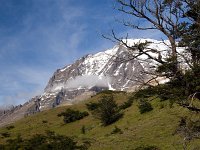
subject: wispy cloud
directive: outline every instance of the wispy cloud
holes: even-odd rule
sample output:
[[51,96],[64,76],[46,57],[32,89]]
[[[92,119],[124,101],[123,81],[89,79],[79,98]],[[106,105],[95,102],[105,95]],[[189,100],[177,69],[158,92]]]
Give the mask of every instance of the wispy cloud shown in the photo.
[[[64,1],[60,0],[59,2],[57,1],[53,2],[53,5],[47,3],[47,1],[40,6],[34,1],[30,11],[21,18],[19,18],[21,22],[20,25],[24,28],[16,28],[14,33],[4,35],[0,34],[0,40],[1,38],[0,47],[0,69],[2,70],[0,73],[1,78],[0,79],[0,105],[17,104],[22,103],[28,100],[32,97],[42,92],[50,77],[56,69],[70,62],[70,56],[77,53],[79,44],[83,40],[84,36],[84,32],[85,24],[77,24],[77,19],[84,16],[84,12],[81,6],[73,6],[69,5],[68,1]],[[10,6],[15,4],[9,3]]]
[[[109,32],[111,28],[116,27],[120,34],[127,33],[121,28],[114,25],[115,17],[119,17],[116,11],[112,11],[113,1],[107,0],[96,1],[92,0],[82,1],[84,0],[21,0],[16,2],[16,0],[2,0],[0,4],[0,71],[0,105],[9,104],[17,104],[22,103],[28,100],[33,96],[41,93],[55,70],[75,61],[78,58],[86,54],[106,49],[112,46],[113,43],[102,38],[101,33]],[[160,35],[156,33],[143,33],[130,30],[125,30],[130,33],[130,37],[145,37],[145,35],[150,35],[153,37]]]
[[51,72],[46,71],[36,68],[28,68],[24,67],[17,69],[14,67],[8,72],[7,70],[7,74],[3,76],[1,76],[0,81],[1,85],[1,89],[0,93],[1,97],[0,105],[15,105],[21,103],[23,103],[33,97],[39,94],[41,94],[44,88],[44,86],[48,81],[49,77],[51,76]]
[[100,77],[96,75],[84,75],[82,76],[78,76],[73,79],[69,80],[67,83],[55,84],[52,88],[51,90],[54,91],[60,91],[62,89],[68,89],[75,88],[73,89],[84,88],[91,88],[95,86],[103,87],[108,88],[109,88],[109,84],[112,82],[112,78],[108,76],[102,76]]

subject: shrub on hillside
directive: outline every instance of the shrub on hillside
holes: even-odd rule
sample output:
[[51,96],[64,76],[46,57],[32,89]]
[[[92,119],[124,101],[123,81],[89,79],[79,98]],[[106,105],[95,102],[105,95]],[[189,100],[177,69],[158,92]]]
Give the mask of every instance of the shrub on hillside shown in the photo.
[[116,133],[122,134],[123,133],[121,129],[116,126],[115,127],[112,131],[111,134],[118,134]]
[[48,123],[48,121],[46,120],[42,120],[43,125],[44,124]]
[[15,127],[12,125],[8,126],[7,125],[6,129],[9,130],[13,129]]
[[63,119],[64,123],[68,123],[73,122],[77,120],[83,119],[85,117],[89,115],[88,112],[84,111],[85,112],[76,111],[78,110],[73,110],[69,108],[64,112],[60,112],[62,113],[58,114],[58,118],[59,117],[63,116],[64,118]]
[[98,106],[98,103],[90,102],[91,103],[87,103],[86,106],[89,111],[92,111],[98,108],[99,104]]
[[144,146],[140,146],[135,149],[136,150],[161,150],[157,147],[155,146],[151,146],[148,145]]
[[134,100],[134,97],[130,97],[128,100],[118,107],[121,109],[125,109],[131,107]]
[[137,99],[142,98],[147,98],[155,95],[158,94],[157,91],[157,87],[156,86],[154,87],[149,87],[142,89],[141,89],[135,93],[134,97]]
[[139,103],[138,107],[141,114],[148,112],[152,110],[153,110],[153,109],[152,105],[148,102],[143,100],[142,99]]
[[193,119],[186,117],[181,117],[181,120],[179,121],[179,125],[175,132],[175,134],[177,133],[183,136],[186,141],[189,141],[195,138],[199,139],[200,137],[200,121],[197,117],[196,120],[194,117]]
[[15,139],[13,139],[7,140],[7,143],[3,145],[0,145],[0,148],[5,149],[12,150],[16,149],[33,150],[75,150],[79,149],[80,150],[84,150],[88,149],[89,144],[78,145],[72,138],[65,136],[61,135],[57,135],[53,132],[47,132],[46,135],[41,135],[39,134],[35,135],[29,139],[22,139],[21,136],[19,136]]
[[81,129],[81,133],[84,134],[86,133],[86,129],[84,125],[83,125]]
[[121,118],[123,114],[121,113],[119,108],[115,101],[114,102],[113,96],[103,96],[98,102],[98,107],[97,109],[93,111],[93,113],[97,118],[101,120],[102,124],[105,126],[109,125],[115,122]]
[[4,138],[10,137],[10,133],[6,132],[2,132],[4,133],[1,133],[1,136]]
[[99,94],[113,94],[113,91],[111,90],[104,90],[98,93]]

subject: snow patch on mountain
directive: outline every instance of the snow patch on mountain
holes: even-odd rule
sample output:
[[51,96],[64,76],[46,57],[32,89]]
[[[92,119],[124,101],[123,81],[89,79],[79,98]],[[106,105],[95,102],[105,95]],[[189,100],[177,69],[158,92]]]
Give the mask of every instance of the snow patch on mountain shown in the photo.
[[[45,93],[41,97],[41,107],[44,108],[50,107],[50,106],[55,104],[58,99],[63,99],[60,101],[72,101],[77,96],[81,95],[85,92],[92,91],[100,91],[105,89],[116,90],[125,90],[134,89],[144,82],[148,78],[144,71],[153,72],[158,64],[159,63],[151,59],[145,54],[141,54],[137,59],[133,59],[133,55],[138,55],[141,53],[137,50],[129,49],[128,47],[134,47],[136,49],[138,44],[148,42],[147,46],[145,49],[149,55],[157,59],[161,56],[163,60],[169,56],[170,49],[170,45],[169,41],[161,41],[150,39],[126,39],[122,41],[127,43],[128,48],[121,43],[119,43],[112,48],[105,51],[99,52],[95,54],[90,54],[83,57],[79,59],[72,64],[66,66],[66,67],[57,70],[49,81],[48,85],[45,89]],[[185,51],[181,48],[176,49],[182,53]],[[168,79],[161,79],[161,83],[168,81]]]

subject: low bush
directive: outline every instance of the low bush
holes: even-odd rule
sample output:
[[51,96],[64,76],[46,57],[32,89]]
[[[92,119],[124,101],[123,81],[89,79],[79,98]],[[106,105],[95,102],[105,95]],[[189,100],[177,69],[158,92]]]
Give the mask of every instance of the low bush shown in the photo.
[[148,145],[144,146],[140,146],[135,149],[136,150],[161,150],[157,147],[155,146],[151,146]]
[[2,132],[4,133],[1,133],[1,136],[4,138],[10,137],[10,133],[6,132]]
[[165,106],[162,102],[159,106],[160,109],[163,109]]
[[181,135],[186,139],[184,140],[191,140],[196,138],[199,139],[200,137],[200,120],[196,118],[195,120],[194,117],[192,121],[190,118],[185,117],[181,117],[181,120],[179,121],[179,125],[175,132],[175,134],[177,133]]
[[140,100],[138,107],[141,114],[148,112],[152,110],[153,110],[153,109],[152,105],[148,102],[144,100]]
[[80,120],[89,115],[89,113],[85,111],[84,112],[76,111],[78,110],[73,110],[69,108],[66,110],[66,111],[59,114],[58,113],[58,117],[59,117],[63,116],[64,118],[63,119],[64,123],[68,123],[73,122],[77,120]]
[[106,95],[106,96],[104,95],[98,102],[98,108],[93,111],[92,112],[95,117],[101,120],[102,124],[105,126],[109,125],[115,122],[120,119],[123,115],[120,111],[119,107],[118,106],[111,95]]
[[86,106],[89,111],[92,111],[98,108],[99,104],[98,106],[98,103],[90,102],[91,103],[87,103]]
[[38,134],[29,139],[22,139],[21,136],[19,136],[15,139],[13,139],[7,140],[6,144],[0,146],[1,149],[12,150],[24,149],[25,150],[64,150],[84,150],[88,149],[89,144],[85,145],[87,144],[78,145],[72,138],[65,136],[61,135],[57,135],[53,132],[49,131],[51,132],[47,132],[46,135],[44,135]]
[[81,133],[84,134],[86,133],[86,129],[84,125],[83,125],[81,129]]
[[112,94],[114,92],[111,90],[104,90],[98,93],[99,94]]
[[6,129],[9,130],[13,129],[15,127],[12,125],[8,126],[7,125]]
[[118,107],[121,109],[125,109],[131,107],[133,103],[134,99],[134,97],[130,97],[128,100]]
[[148,98],[152,96],[154,96],[158,94],[157,89],[158,86],[154,86],[156,87],[149,87],[142,89],[141,89],[135,93],[134,98],[139,99],[144,98]]
[[46,120],[42,120],[43,125],[44,124],[48,123],[48,121]]
[[118,134],[116,133],[122,134],[123,133],[121,129],[116,126],[115,127],[111,133],[112,134]]

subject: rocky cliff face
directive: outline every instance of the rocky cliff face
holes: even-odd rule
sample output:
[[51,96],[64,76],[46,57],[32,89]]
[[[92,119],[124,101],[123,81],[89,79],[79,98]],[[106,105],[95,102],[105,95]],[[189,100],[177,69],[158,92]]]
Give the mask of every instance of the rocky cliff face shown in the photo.
[[141,75],[143,67],[138,61],[134,60],[127,61],[129,56],[128,52],[125,47],[118,45],[111,49],[92,55],[88,55],[79,59],[75,63],[58,70],[54,73],[45,89],[45,93],[41,97],[41,104],[40,108],[43,109],[54,106],[58,105],[64,102],[71,102],[77,96],[89,91],[98,92],[102,90],[108,89],[113,90],[126,90],[131,88],[137,85],[136,79],[139,75],[141,79],[145,76]]
[[[45,89],[43,94],[35,99],[35,106],[32,108],[37,108],[34,110],[39,111],[51,108],[60,105],[67,105],[71,104],[76,101],[78,96],[80,98],[77,100],[83,100],[85,99],[80,97],[88,97],[88,93],[93,94],[100,91],[107,89],[112,90],[132,90],[139,85],[143,81],[149,77],[143,74],[144,70],[148,70],[152,69],[155,64],[155,62],[150,61],[147,56],[141,55],[138,60],[132,59],[132,55],[130,51],[120,43],[112,48],[105,51],[94,54],[90,54],[83,57],[79,59],[72,64],[68,65],[63,68],[56,71],[50,79]],[[154,40],[150,39],[137,39],[133,40],[131,39],[127,41],[128,46],[132,46],[138,43],[147,41],[150,42],[148,48],[157,49],[161,51],[162,53],[166,53],[169,48],[166,44],[161,41]],[[158,57],[159,53],[154,53],[153,51],[149,51],[153,56]],[[162,54],[163,56],[166,54]],[[27,111],[28,113],[31,111]]]
[[46,88],[45,87],[45,92],[54,92],[63,88],[67,89],[80,88],[88,88],[94,86],[100,86],[107,87],[110,89],[122,90],[129,87],[134,84],[128,79],[132,79],[134,75],[138,75],[138,74],[143,68],[138,61],[133,60],[129,61],[124,61],[128,56],[128,51],[122,46],[115,46],[115,47],[104,52],[100,52],[96,54],[92,55],[88,55],[79,59],[75,63],[65,67],[62,69],[58,69],[54,74],[50,80]]

